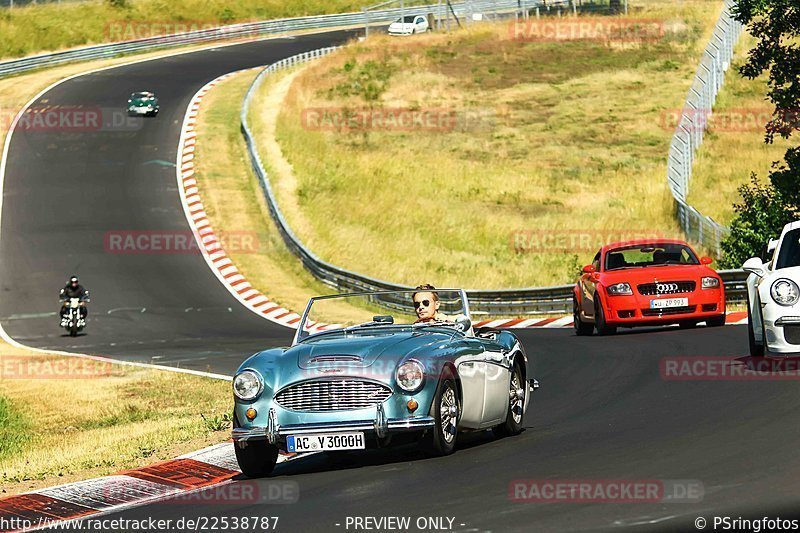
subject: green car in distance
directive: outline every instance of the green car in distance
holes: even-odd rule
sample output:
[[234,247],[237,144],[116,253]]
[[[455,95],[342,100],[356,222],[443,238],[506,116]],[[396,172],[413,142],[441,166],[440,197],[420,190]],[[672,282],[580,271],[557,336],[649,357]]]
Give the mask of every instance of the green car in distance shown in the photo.
[[158,114],[159,108],[158,100],[154,93],[150,92],[133,92],[128,100],[127,110],[129,115],[142,116],[155,116]]

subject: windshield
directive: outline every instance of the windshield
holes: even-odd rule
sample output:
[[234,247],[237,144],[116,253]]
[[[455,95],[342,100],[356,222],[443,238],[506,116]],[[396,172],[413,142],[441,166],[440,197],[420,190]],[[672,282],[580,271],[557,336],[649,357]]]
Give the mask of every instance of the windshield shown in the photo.
[[398,19],[396,22],[413,23],[414,23],[416,16],[412,15],[413,16],[406,16],[403,18]]
[[136,93],[132,94],[132,99],[140,99],[144,100],[152,98],[152,97],[153,96],[148,93]]
[[421,289],[401,291],[381,291],[325,296],[311,299],[301,320],[295,342],[311,335],[328,331],[342,330],[357,331],[378,328],[394,328],[400,326],[422,327],[436,325],[455,328],[457,320],[462,321],[469,318],[468,304],[463,291],[459,289]]
[[618,269],[665,265],[699,265],[699,260],[692,250],[687,245],[670,243],[653,243],[655,244],[635,245],[609,250],[605,257],[605,271]]
[[787,268],[800,266],[800,228],[787,232],[782,241],[777,259],[775,269]]

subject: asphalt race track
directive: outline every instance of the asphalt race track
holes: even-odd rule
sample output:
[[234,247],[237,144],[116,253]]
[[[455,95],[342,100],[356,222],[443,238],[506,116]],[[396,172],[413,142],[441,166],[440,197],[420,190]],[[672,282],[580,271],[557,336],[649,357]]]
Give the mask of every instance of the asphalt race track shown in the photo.
[[[496,440],[485,433],[463,437],[454,456],[425,460],[412,447],[371,451],[334,458],[319,454],[280,465],[271,479],[257,482],[263,490],[277,483],[297,483],[298,503],[281,505],[160,503],[109,516],[139,519],[223,516],[279,516],[278,531],[347,531],[347,516],[384,516],[450,517],[457,531],[530,531],[674,529],[693,530],[696,517],[783,516],[793,512],[800,486],[800,460],[795,447],[800,437],[797,408],[798,381],[669,380],[660,373],[663,358],[717,356],[746,364],[747,340],[745,327],[634,330],[612,337],[575,337],[569,329],[520,331],[533,365],[530,371],[542,384],[526,419],[526,431],[518,437]],[[41,105],[120,107],[133,90],[154,90],[161,99],[161,114],[134,132],[57,133],[16,132],[11,143],[5,180],[0,245],[1,286],[0,321],[12,338],[31,346],[74,351],[230,373],[245,356],[261,348],[288,343],[292,332],[248,312],[220,285],[199,254],[116,254],[105,251],[104,235],[117,230],[188,231],[176,186],[174,163],[181,122],[190,97],[206,82],[226,72],[258,65],[346,39],[350,34],[339,32],[243,44],[132,65],[83,76],[58,86],[43,97]],[[509,498],[509,485],[516,480],[688,480],[703,485],[703,499],[692,503],[518,503]],[[57,290],[71,273],[79,274],[94,296],[86,336],[66,337],[57,325]]]

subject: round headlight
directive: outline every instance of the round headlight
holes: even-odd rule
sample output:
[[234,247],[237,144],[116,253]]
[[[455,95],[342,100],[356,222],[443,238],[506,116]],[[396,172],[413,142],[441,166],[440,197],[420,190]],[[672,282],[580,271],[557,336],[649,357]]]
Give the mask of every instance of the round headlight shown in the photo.
[[770,293],[773,300],[780,305],[787,306],[791,306],[798,302],[800,298],[800,289],[794,281],[783,278],[777,280],[772,284]]
[[263,382],[260,376],[254,371],[250,370],[246,370],[236,375],[233,381],[233,390],[236,397],[244,401],[250,401],[254,399],[262,392],[263,386]]
[[421,387],[424,380],[424,369],[420,362],[413,360],[409,360],[398,366],[396,373],[396,380],[400,388],[408,392],[413,392],[417,390]]

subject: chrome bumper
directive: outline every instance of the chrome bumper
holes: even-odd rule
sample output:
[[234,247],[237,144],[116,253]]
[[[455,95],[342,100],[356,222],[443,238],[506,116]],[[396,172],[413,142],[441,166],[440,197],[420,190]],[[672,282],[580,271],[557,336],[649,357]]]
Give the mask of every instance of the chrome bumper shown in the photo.
[[423,430],[434,426],[434,417],[427,416],[408,418],[386,418],[382,407],[380,404],[376,410],[376,418],[372,420],[366,420],[342,422],[324,422],[320,423],[280,425],[277,423],[275,409],[270,409],[268,417],[268,427],[260,426],[248,428],[233,428],[232,433],[233,440],[238,442],[250,440],[265,439],[274,444],[278,442],[280,436],[293,435],[304,435],[324,433],[351,432],[359,431],[364,432],[373,432],[379,437],[384,437],[391,432]]

